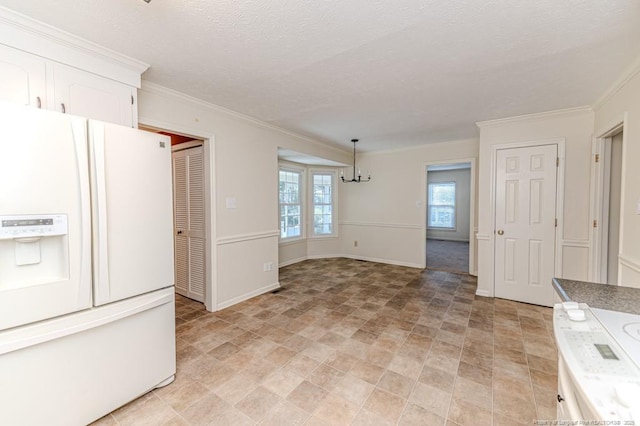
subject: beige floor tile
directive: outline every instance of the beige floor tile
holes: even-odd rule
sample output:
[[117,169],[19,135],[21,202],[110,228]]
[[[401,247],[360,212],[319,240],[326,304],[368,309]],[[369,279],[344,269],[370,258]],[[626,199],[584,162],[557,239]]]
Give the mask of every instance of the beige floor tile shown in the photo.
[[349,425],[358,412],[359,406],[339,396],[329,393],[319,405],[314,412],[313,415],[323,420],[332,425]]
[[162,395],[161,399],[172,407],[176,411],[182,411],[208,394],[209,389],[199,382],[192,382],[176,388],[172,391]]
[[420,373],[422,369],[423,363],[412,358],[399,355],[395,355],[387,367],[387,369],[403,375],[409,377],[417,377]]
[[236,408],[255,421],[259,421],[265,417],[281,400],[279,396],[264,387],[260,386],[234,405]]
[[325,360],[324,364],[343,372],[349,372],[358,360],[358,359],[354,357],[344,353],[336,351]]
[[355,377],[347,373],[336,385],[331,392],[332,393],[345,399],[359,406],[363,404],[369,396],[375,387],[375,386],[357,377]]
[[231,378],[218,386],[214,387],[214,391],[216,394],[230,405],[234,405],[243,398],[255,389],[257,388],[259,381],[257,378],[244,372],[242,372],[235,375]]
[[278,369],[265,378],[261,385],[265,387],[283,398],[284,398],[300,384],[304,381],[304,377],[300,376],[296,371],[286,365],[285,367]]
[[317,407],[320,402],[327,396],[328,392],[320,387],[306,380],[299,385],[288,395],[286,399],[298,407],[310,413],[312,413]]
[[370,383],[374,385],[376,384],[384,372],[384,370],[382,367],[369,363],[365,361],[357,361],[354,365],[350,371],[350,374]]
[[189,426],[189,424],[184,418],[177,414],[167,421],[163,423],[162,422],[162,426]]
[[456,398],[453,398],[448,412],[447,419],[452,421],[461,426],[491,426],[493,421],[492,416],[492,411],[489,409],[484,409],[472,404],[467,403]]
[[339,370],[333,368],[325,364],[322,364],[311,373],[309,375],[306,379],[328,391],[332,390],[342,378],[346,374]]
[[230,406],[226,406],[218,412],[211,422],[208,426],[227,426],[231,425],[236,426],[250,426],[255,425],[255,422],[245,415],[240,411],[234,407]]
[[531,424],[532,420],[537,419],[537,414],[534,401],[532,396],[526,399],[519,398],[519,393],[512,392],[514,390],[498,389],[494,388],[494,403],[493,407],[494,413],[500,413],[517,421]]
[[458,367],[457,374],[460,377],[466,378],[480,384],[491,387],[493,382],[493,376],[492,369],[488,368],[484,368],[477,366],[461,361]]
[[148,393],[142,397],[123,407],[111,413],[119,425],[132,425],[141,424],[149,425],[160,424],[172,418],[176,413],[169,405],[152,393]]
[[410,402],[419,406],[441,417],[446,418],[447,413],[452,396],[451,392],[444,391],[434,387],[418,382],[415,387],[409,399]]
[[453,396],[457,401],[465,401],[486,410],[492,410],[492,388],[475,382],[466,378],[458,376],[455,381]]
[[418,378],[419,382],[441,390],[447,392],[452,392],[456,376],[454,373],[449,372],[436,368],[425,365]]
[[423,426],[427,425],[432,426],[439,426],[444,425],[445,419],[413,403],[409,403],[406,407],[398,424],[401,426]]
[[388,420],[375,413],[370,412],[366,409],[361,409],[352,423],[352,426],[391,426],[397,423]]
[[260,425],[267,426],[276,426],[289,425],[294,426],[303,424],[309,416],[308,413],[287,401],[280,401],[267,415],[264,419],[259,422]]
[[386,350],[375,347],[370,347],[367,351],[365,355],[365,361],[366,361],[379,366],[385,368],[389,365],[391,361],[394,356],[394,354]]
[[392,371],[386,370],[376,386],[379,388],[385,390],[401,397],[407,399],[411,393],[416,382],[416,379],[407,377]]
[[320,364],[319,362],[302,354],[298,354],[291,359],[286,365],[300,375],[306,377],[317,368]]
[[319,362],[323,362],[331,356],[337,352],[337,350],[330,346],[315,342],[312,343],[300,353],[311,358]]
[[215,394],[211,392],[195,403],[179,413],[190,425],[209,425],[220,413],[226,409],[231,408],[229,404],[228,404]]
[[400,397],[380,389],[375,388],[363,406],[367,410],[380,416],[387,421],[394,423],[398,421],[406,404],[406,399]]

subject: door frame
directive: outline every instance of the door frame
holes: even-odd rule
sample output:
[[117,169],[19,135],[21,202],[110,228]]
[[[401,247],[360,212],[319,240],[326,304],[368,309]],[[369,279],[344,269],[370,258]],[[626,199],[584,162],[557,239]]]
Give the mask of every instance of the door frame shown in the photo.
[[[593,138],[591,166],[591,187],[590,191],[591,205],[591,215],[592,219],[590,237],[590,257],[589,280],[595,282],[605,282],[608,267],[607,262],[607,256],[603,256],[608,244],[608,228],[603,225],[608,222],[609,186],[610,170],[605,166],[610,166],[610,156],[606,154],[610,149],[612,137],[622,131],[622,164],[620,188],[621,194],[625,193],[625,182],[627,137],[624,131],[627,125],[627,113],[625,112],[622,118],[608,126],[606,131]],[[624,197],[620,199],[620,207],[618,253],[618,286],[620,282],[620,258],[622,251],[624,236]],[[594,161],[597,154],[602,161]],[[609,164],[605,164],[606,160]]]
[[556,206],[555,213],[558,221],[555,234],[554,249],[555,247],[554,266],[554,276],[561,277],[563,255],[562,251],[563,241],[563,226],[565,167],[566,160],[565,155],[565,148],[566,142],[565,138],[550,138],[537,140],[491,145],[491,152],[490,193],[490,205],[491,229],[489,237],[490,247],[490,272],[491,292],[490,297],[495,297],[495,278],[496,274],[495,270],[496,248],[496,196],[497,172],[497,155],[499,150],[534,147],[545,145],[556,145],[558,159],[556,189]]
[[432,161],[423,163],[424,176],[422,180],[421,197],[424,208],[424,212],[422,224],[422,246],[421,268],[426,269],[426,248],[428,204],[427,194],[428,186],[428,167],[434,165],[442,165],[466,163],[470,163],[470,212],[469,235],[469,267],[468,274],[478,276],[476,257],[476,251],[477,243],[476,236],[477,232],[476,221],[476,194],[477,190],[476,167],[477,157],[470,158],[459,158],[448,160]]
[[216,310],[218,297],[217,292],[217,275],[212,271],[216,271],[217,247],[213,242],[216,241],[216,224],[212,219],[213,215],[216,211],[215,182],[215,174],[213,168],[215,165],[215,134],[203,134],[202,129],[189,128],[158,120],[151,119],[144,117],[139,117],[139,123],[140,125],[153,130],[164,131],[185,136],[192,137],[203,141],[204,155],[205,205],[205,233],[206,237],[205,252],[205,292],[204,305],[208,311],[213,312]]

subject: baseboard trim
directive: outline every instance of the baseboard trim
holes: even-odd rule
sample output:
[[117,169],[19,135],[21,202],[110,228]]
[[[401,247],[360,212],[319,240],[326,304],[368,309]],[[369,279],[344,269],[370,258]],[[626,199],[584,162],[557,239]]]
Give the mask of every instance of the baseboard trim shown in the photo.
[[277,283],[270,284],[259,289],[253,291],[231,299],[216,305],[216,311],[218,311],[236,304],[260,295],[274,290],[280,288],[281,286],[279,282],[275,282]]
[[476,293],[477,296],[488,297],[492,297],[489,293],[489,291],[485,290],[477,290]]
[[284,267],[301,262],[306,260],[310,257],[306,256],[302,256],[304,257],[301,257],[289,260],[278,264],[279,269],[280,268]]
[[376,258],[370,257],[346,254],[339,257],[342,257],[357,260],[367,261],[372,262],[402,266],[420,269],[425,269],[422,265],[409,262],[396,261],[390,259]]

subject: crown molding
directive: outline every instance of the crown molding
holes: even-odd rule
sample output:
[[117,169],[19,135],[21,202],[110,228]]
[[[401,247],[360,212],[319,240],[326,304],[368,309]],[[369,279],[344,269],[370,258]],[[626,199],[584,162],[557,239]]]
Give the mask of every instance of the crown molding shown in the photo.
[[0,6],[0,43],[52,60],[66,64],[140,88],[140,75],[149,68],[148,64],[117,52],[67,32],[4,7]]
[[515,122],[545,118],[582,113],[593,113],[593,108],[587,105],[578,107],[556,110],[542,112],[522,115],[498,119],[476,122],[476,126],[479,128],[495,126]]
[[622,75],[619,79],[615,81],[603,95],[594,103],[593,108],[596,112],[598,110],[616,94],[630,81],[640,73],[640,55],[634,62]]
[[175,98],[179,99],[187,103],[206,109],[234,117],[241,120],[250,122],[260,127],[282,133],[295,138],[323,148],[331,150],[342,155],[351,153],[346,149],[342,149],[314,139],[309,137],[277,126],[260,120],[250,116],[186,94],[146,80],[142,80],[141,90],[145,91],[163,96]]

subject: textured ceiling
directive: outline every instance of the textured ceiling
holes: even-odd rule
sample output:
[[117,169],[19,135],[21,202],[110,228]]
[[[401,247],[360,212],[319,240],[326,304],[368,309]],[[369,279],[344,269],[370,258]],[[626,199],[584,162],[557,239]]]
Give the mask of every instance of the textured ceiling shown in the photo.
[[636,0],[347,0],[296,1],[292,0],[153,0],[148,4],[141,0],[0,0],[0,4],[29,16],[150,64],[144,79],[315,138],[349,147],[351,138],[361,138],[358,150],[367,151],[398,148],[476,136],[475,122],[517,115],[592,104],[640,55],[640,2]]

